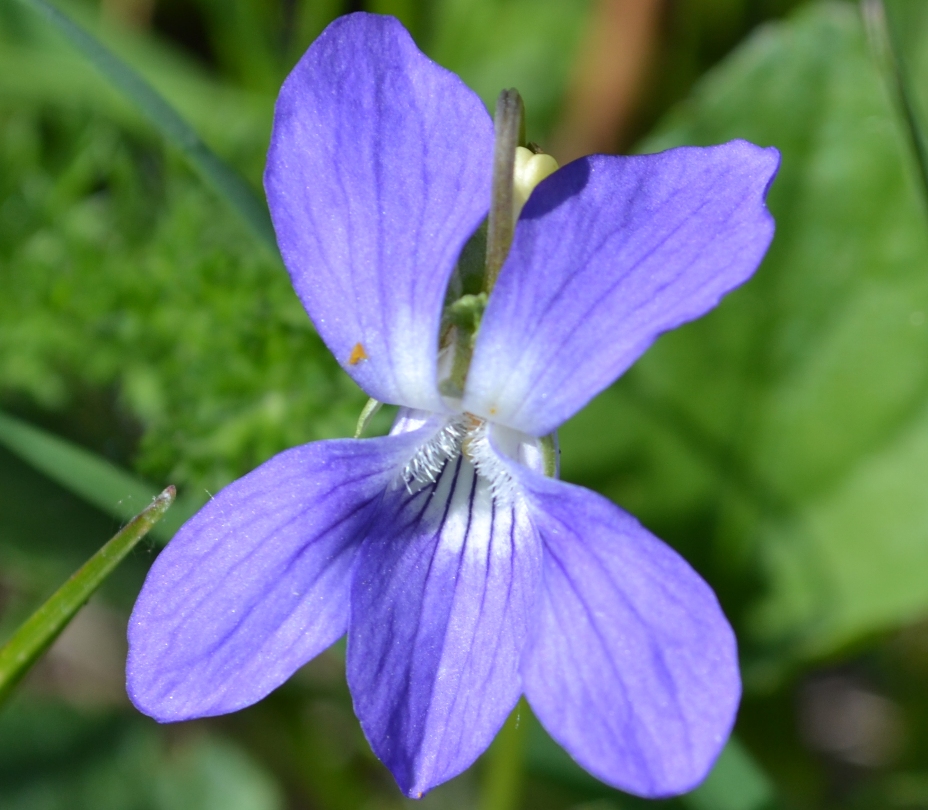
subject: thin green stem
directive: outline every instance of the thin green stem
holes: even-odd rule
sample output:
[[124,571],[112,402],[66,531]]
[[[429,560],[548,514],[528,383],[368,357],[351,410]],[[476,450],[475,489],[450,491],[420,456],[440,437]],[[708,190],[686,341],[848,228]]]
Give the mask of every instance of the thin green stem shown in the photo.
[[159,520],[174,501],[176,489],[172,486],[164,490],[147,508],[134,518],[96,553],[29,618],[18,629],[13,636],[0,650],[0,704],[7,699],[15,686],[37,661],[114,569]]
[[544,436],[540,438],[540,444],[544,467],[543,471],[546,476],[554,478],[559,476],[559,449],[556,431]]
[[487,753],[487,769],[485,773],[479,805],[482,810],[515,810],[520,804],[525,739],[525,724],[520,722],[520,712],[524,707],[521,699],[500,731]]
[[379,411],[383,405],[383,403],[371,397],[366,404],[359,417],[354,435],[355,440],[361,437],[373,418]]
[[266,205],[241,175],[221,159],[204,143],[193,129],[174,109],[140,74],[113,53],[87,31],[45,0],[18,0],[23,4],[44,17],[78,49],[108,80],[130,99],[161,135],[184,155],[201,178],[233,209],[256,236],[277,255],[276,239]]

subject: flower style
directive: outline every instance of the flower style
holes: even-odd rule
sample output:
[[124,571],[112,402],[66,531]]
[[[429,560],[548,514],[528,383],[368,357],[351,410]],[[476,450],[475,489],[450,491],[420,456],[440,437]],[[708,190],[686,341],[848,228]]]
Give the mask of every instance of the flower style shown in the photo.
[[[295,288],[320,334],[348,374],[374,399],[401,406],[389,437],[322,441],[285,451],[223,490],[183,527],[154,563],[131,618],[127,689],[137,708],[163,722],[227,713],[257,702],[347,631],[347,675],[357,716],[372,747],[407,795],[417,796],[462,771],[487,747],[523,693],[544,727],[584,768],[611,785],[647,797],[687,791],[704,777],[730,732],[740,694],[735,638],[710,588],[683,559],[605,497],[556,479],[551,453],[553,431],[628,368],[661,333],[703,314],[754,272],[772,238],[773,223],[763,203],[779,154],[742,141],[646,156],[590,156],[559,169],[538,184],[522,210],[510,249],[478,325],[470,334],[447,320],[446,294],[462,249],[489,213],[494,149],[493,123],[479,99],[455,76],[425,58],[396,19],[359,13],[336,20],[315,42],[285,82],[277,104],[265,182],[280,247]],[[471,358],[456,386],[453,355],[464,338]]]

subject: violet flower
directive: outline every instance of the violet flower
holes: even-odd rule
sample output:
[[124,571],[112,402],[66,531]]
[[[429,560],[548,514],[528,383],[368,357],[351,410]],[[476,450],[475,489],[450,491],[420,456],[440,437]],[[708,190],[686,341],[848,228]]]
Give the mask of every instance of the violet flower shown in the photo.
[[482,103],[457,77],[425,58],[396,19],[356,13],[335,21],[312,46],[284,84],[277,104],[265,182],[280,247],[295,288],[320,334],[348,374],[374,399],[402,406],[389,437],[322,441],[285,451],[223,490],[183,527],[154,563],[131,618],[127,689],[136,707],[162,722],[222,714],[257,702],[347,631],[347,676],[358,718],[373,749],[408,796],[417,796],[466,769],[487,747],[523,693],[547,731],[591,774],[625,791],[655,797],[686,791],[703,779],[730,732],[741,692],[734,635],[709,587],[681,557],[605,497],[554,478],[552,431],[626,370],[661,333],[703,314],[753,273],[772,238],[773,223],[763,203],[779,154],[742,141],[634,157],[590,156],[559,169],[537,186],[521,213],[508,256],[481,316],[476,295],[470,333],[442,308],[461,249],[489,213],[494,147],[494,127]]

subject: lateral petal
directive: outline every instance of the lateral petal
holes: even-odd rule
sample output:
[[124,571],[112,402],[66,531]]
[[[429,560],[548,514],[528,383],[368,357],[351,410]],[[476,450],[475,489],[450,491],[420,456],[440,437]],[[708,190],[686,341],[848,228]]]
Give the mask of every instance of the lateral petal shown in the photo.
[[480,99],[455,76],[425,57],[397,19],[358,12],[335,20],[316,40],[286,80],[277,102],[264,182],[280,249],[296,290],[321,336],[345,370],[369,395],[381,401],[434,411],[446,411],[437,390],[436,361],[441,311],[448,280],[463,245],[488,212],[493,141],[492,122]]
[[685,147],[653,155],[624,157],[597,155],[577,160],[554,173],[535,188],[518,222],[513,245],[484,313],[465,390],[463,409],[537,436],[550,432],[621,375],[650,345],[659,334],[700,316],[716,306],[722,296],[747,280],[759,264],[773,236],[774,223],[763,202],[779,163],[778,151],[735,141],[708,148]]
[[540,549],[523,502],[494,503],[487,483],[464,456],[447,462],[436,482],[412,493],[402,490],[386,501],[359,556],[352,592],[346,671],[357,714],[373,750],[390,769],[404,793],[415,798],[467,768],[490,743],[521,695],[520,662],[538,584]]
[[153,564],[129,621],[128,693],[136,707],[163,723],[230,712],[254,703],[285,681],[295,670],[339,638],[347,629],[350,571],[366,529],[389,481],[396,476],[423,438],[422,431],[398,436],[365,440],[322,441],[285,451],[222,490],[177,533]]
[[527,648],[522,672],[526,697],[543,726],[584,768],[601,780],[624,791],[651,798],[680,794],[693,788],[705,777],[730,734],[740,697],[740,680],[735,637],[709,585],[675,552],[611,502],[588,490],[525,471],[518,473],[521,484],[529,489],[533,520],[543,544],[543,591],[539,598],[533,645]]

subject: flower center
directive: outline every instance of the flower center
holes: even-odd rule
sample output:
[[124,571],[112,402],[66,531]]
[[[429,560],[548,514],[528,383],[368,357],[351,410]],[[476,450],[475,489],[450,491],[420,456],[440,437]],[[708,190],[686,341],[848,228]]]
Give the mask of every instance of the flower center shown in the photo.
[[506,457],[540,472],[544,468],[539,440],[508,428],[492,424],[467,412],[450,418],[426,443],[419,447],[412,459],[405,465],[401,476],[403,484],[411,492],[433,485],[440,479],[448,464],[456,461],[461,456],[487,484],[494,500],[503,504],[512,504],[519,488],[508,469]]

